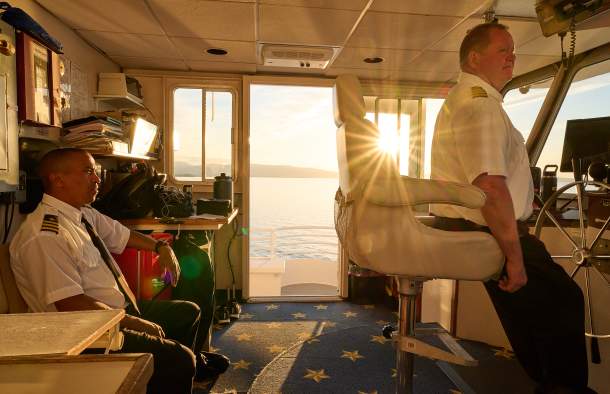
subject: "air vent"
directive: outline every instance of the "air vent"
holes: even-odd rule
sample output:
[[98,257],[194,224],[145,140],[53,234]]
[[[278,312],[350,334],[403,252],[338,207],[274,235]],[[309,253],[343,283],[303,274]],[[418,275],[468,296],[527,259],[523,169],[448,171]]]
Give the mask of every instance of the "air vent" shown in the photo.
[[264,66],[283,67],[310,68],[315,69],[324,69],[328,64],[334,53],[333,48],[327,47],[290,46],[280,45],[266,45],[262,46],[262,57]]

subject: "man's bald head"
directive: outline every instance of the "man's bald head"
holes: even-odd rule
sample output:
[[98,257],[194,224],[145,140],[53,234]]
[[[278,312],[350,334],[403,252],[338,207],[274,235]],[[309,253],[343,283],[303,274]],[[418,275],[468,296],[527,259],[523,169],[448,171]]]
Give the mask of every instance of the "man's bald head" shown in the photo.
[[40,161],[38,168],[38,173],[42,181],[44,190],[47,192],[52,189],[52,184],[51,177],[53,174],[64,173],[68,171],[74,163],[76,157],[81,157],[84,155],[89,155],[88,151],[78,148],[58,148],[60,149],[55,149],[46,153]]

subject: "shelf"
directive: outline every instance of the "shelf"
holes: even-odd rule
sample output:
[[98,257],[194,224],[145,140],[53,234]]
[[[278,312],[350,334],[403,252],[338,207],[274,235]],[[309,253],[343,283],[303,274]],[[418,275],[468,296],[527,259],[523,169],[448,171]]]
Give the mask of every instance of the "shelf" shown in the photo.
[[138,155],[127,153],[122,152],[102,153],[98,153],[92,152],[90,153],[94,156],[101,157],[112,157],[130,159],[153,160],[158,160],[158,155],[154,154],[144,155]]
[[131,94],[127,93],[127,96],[111,95],[95,95],[94,98],[97,101],[106,103],[109,105],[118,109],[139,108],[144,108],[143,99],[140,98]]

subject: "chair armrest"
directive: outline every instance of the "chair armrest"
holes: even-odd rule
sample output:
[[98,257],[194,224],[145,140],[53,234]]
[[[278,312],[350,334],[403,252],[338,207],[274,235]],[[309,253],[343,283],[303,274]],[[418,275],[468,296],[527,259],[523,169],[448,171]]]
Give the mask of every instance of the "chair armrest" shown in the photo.
[[480,208],[484,205],[486,197],[482,190],[472,185],[445,181],[412,178],[403,176],[398,180],[392,180],[386,179],[370,182],[367,186],[364,196],[366,200],[376,205],[389,206],[411,206],[423,204],[444,204],[457,205],[473,209]]

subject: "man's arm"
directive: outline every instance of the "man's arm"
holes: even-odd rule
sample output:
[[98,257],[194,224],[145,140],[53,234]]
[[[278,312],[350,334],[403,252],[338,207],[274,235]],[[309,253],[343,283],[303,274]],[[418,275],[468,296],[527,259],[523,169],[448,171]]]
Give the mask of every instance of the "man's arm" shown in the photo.
[[527,277],[524,266],[521,247],[517,229],[512,200],[510,193],[506,184],[505,177],[488,175],[486,173],[479,176],[471,183],[484,191],[486,195],[486,200],[485,205],[481,208],[482,214],[488,225],[492,233],[506,257],[506,267],[507,277],[502,277],[499,282],[500,289],[509,292],[515,292],[527,283]]
[[[159,248],[159,262],[162,267],[170,272],[171,276],[172,284],[175,287],[178,281],[180,274],[180,265],[172,249],[169,245],[164,245]],[[155,247],[158,241],[153,238],[135,231],[130,231],[130,236],[126,246],[144,250],[155,251]]]
[[[70,297],[54,302],[56,308],[59,312],[91,310],[100,310],[113,309],[104,303],[84,294],[80,294],[75,296]],[[126,314],[120,322],[121,328],[125,328],[140,332],[144,332],[154,336],[165,337],[163,329],[158,325],[152,322],[130,315]]]

